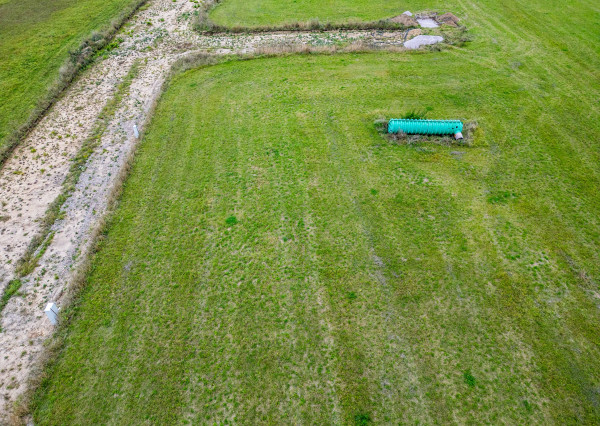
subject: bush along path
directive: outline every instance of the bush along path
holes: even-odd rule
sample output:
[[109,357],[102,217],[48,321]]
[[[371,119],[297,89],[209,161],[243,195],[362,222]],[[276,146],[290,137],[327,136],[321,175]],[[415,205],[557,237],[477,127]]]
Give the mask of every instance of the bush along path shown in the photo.
[[[203,36],[192,29],[196,3],[170,0],[152,0],[129,21],[86,71],[72,85],[6,161],[0,172],[0,292],[5,299],[0,314],[0,345],[3,357],[0,372],[0,422],[7,421],[10,413],[20,406],[32,371],[38,366],[44,341],[54,330],[42,312],[48,302],[62,303],[69,285],[81,270],[94,239],[92,234],[101,224],[112,196],[125,175],[127,164],[137,141],[134,126],[141,132],[174,64],[179,61],[184,67],[188,56],[190,65],[198,64],[197,53],[212,54],[210,61],[216,61],[216,55],[239,54],[280,54],[310,50],[332,52],[344,45],[349,50],[402,49],[403,42],[418,33],[406,31],[368,31],[288,32]],[[22,284],[17,292],[8,291],[15,280]]]

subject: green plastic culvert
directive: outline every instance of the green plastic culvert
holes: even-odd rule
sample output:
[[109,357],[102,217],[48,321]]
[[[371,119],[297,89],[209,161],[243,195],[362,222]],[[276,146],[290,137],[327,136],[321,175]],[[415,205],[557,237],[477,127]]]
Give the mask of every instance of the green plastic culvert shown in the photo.
[[463,123],[459,120],[441,120],[397,119],[391,119],[388,123],[388,133],[422,134],[423,135],[453,135],[457,139],[463,139],[462,131],[463,129]]

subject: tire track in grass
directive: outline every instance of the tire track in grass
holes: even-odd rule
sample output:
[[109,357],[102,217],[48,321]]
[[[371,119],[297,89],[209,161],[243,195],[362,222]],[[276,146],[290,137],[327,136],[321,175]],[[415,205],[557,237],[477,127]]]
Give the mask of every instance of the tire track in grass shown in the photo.
[[[506,283],[502,284],[503,279],[500,282],[500,294],[495,298],[491,296],[490,301],[497,300],[496,305],[492,304],[498,311],[495,315],[502,319],[499,323],[505,323],[516,332],[515,343],[521,348],[527,348],[523,352],[528,353],[529,358],[517,363],[519,369],[525,372],[529,371],[529,374],[522,375],[535,383],[524,386],[526,396],[529,393],[528,403],[543,410],[542,414],[546,420],[557,414],[549,411],[548,407],[542,407],[542,404],[534,404],[535,400],[546,404],[548,400],[539,398],[539,390],[545,389],[547,380],[539,375],[539,371],[545,362],[544,358],[549,356],[545,355],[540,357],[540,354],[548,354],[554,351],[547,348],[541,350],[547,344],[547,338],[540,339],[543,331],[557,329],[556,325],[547,324],[536,331],[537,326],[532,323],[523,323],[523,312],[538,312],[537,317],[547,319],[556,316],[548,312],[542,313],[541,306],[536,306],[540,302],[539,297],[533,291],[532,283],[537,279],[529,276],[527,263],[524,258],[517,269],[514,259],[511,261],[507,260],[512,256],[509,252],[515,249],[506,246],[505,243],[499,245],[498,236],[501,236],[506,241],[506,234],[505,227],[502,223],[503,219],[498,222],[490,223],[486,232],[490,231],[490,237],[483,236],[483,240],[493,241],[495,248],[489,252],[489,257],[497,259],[495,263],[503,265],[504,269],[514,276]],[[548,234],[540,240],[536,241],[537,238],[526,237],[527,239],[514,238],[514,233],[509,237],[509,241],[513,241],[512,245],[517,244],[522,256],[530,257],[536,252],[542,251],[552,253],[552,248],[549,248],[546,244],[541,244],[541,241],[553,242],[561,233],[565,234],[565,230],[563,226],[559,225],[556,232],[550,227],[544,226],[536,228]],[[511,188],[511,171],[515,167],[499,158],[493,166],[492,171],[497,169],[498,173],[490,173],[486,180],[494,182],[494,186],[506,187]],[[527,217],[539,209],[532,206],[524,209],[518,209],[513,212],[518,216],[509,215],[506,219],[507,223],[513,222],[513,225],[518,225],[516,235],[528,233],[532,229],[537,229],[527,225]],[[502,216],[514,209],[511,202],[506,208],[511,208],[506,211],[498,207],[494,207],[483,201],[487,206],[485,215],[492,217]],[[557,272],[555,269],[539,283],[549,289],[562,280],[557,276]],[[452,182],[453,175],[444,175],[438,180],[441,182],[447,182],[449,189],[453,188],[458,188],[463,185],[462,183]],[[570,209],[551,202],[551,206],[548,210],[554,212],[569,212]],[[569,237],[558,237],[568,241],[579,238],[577,235],[581,230],[572,229],[567,231],[572,235]],[[568,309],[566,308],[560,315],[555,317],[556,322],[564,315],[569,316],[569,312],[578,312],[575,308]],[[550,173],[549,176],[560,176],[561,172],[557,162],[556,173]],[[564,335],[573,335],[573,329],[564,331]],[[562,339],[557,335],[549,340],[559,341]],[[510,133],[508,129],[499,129],[501,133]],[[524,156],[536,158],[535,152]],[[498,344],[498,352],[502,352],[503,345]],[[540,110],[543,111],[548,108],[540,104]],[[552,195],[545,198],[546,202],[552,199]],[[552,371],[562,363],[556,363],[555,367],[551,368]],[[520,155],[523,155],[523,148],[519,148]],[[562,192],[553,190],[552,193],[560,194]],[[502,154],[505,157],[511,156],[510,153]],[[509,312],[511,320],[507,320],[506,317]],[[521,135],[525,140],[530,135]],[[556,159],[562,157],[557,152]],[[568,193],[569,189],[565,189],[562,193]],[[573,221],[566,221],[565,226],[569,223],[573,223]],[[543,189],[543,187],[538,186],[538,191]],[[578,246],[584,245],[585,239]],[[565,166],[564,160],[559,162]],[[565,222],[561,217],[558,221]],[[530,170],[529,172],[530,176],[534,170]],[[572,158],[568,154],[565,158]],[[589,342],[594,339],[588,337]],[[569,410],[565,406],[565,413]],[[466,233],[474,234],[467,230]],[[559,148],[565,149],[559,144]],[[590,308],[589,312],[595,311]],[[481,208],[475,210],[480,212]],[[511,355],[500,355],[509,357]],[[500,394],[507,394],[505,391]],[[572,181],[577,182],[577,178]],[[555,213],[547,217],[552,217]],[[541,216],[540,220],[545,220]],[[531,258],[531,263],[535,260]],[[523,215],[524,211],[528,214]],[[589,353],[588,356],[594,356]],[[589,256],[583,255],[584,258]],[[558,387],[562,389],[565,387]]]
[[[205,193],[206,207],[201,221],[203,226],[197,231],[206,237],[206,249],[202,260],[201,273],[202,277],[199,283],[200,291],[198,298],[198,313],[191,344],[195,349],[194,357],[188,364],[188,375],[191,381],[188,393],[187,413],[186,417],[192,422],[201,422],[216,421],[221,418],[231,422],[235,419],[230,407],[225,402],[220,406],[217,396],[227,393],[228,389],[232,389],[236,385],[228,385],[227,379],[227,368],[220,378],[218,368],[214,368],[213,364],[217,363],[223,352],[217,344],[222,343],[218,338],[217,331],[223,328],[222,322],[215,307],[222,300],[227,300],[227,294],[222,287],[220,280],[214,276],[211,261],[218,257],[218,224],[211,222],[212,212],[217,189],[214,182],[215,177],[220,175],[220,165],[215,159],[220,147],[216,145],[200,145],[196,142],[194,152],[189,155],[195,160],[190,163],[207,170],[207,177],[200,190],[193,185],[191,191],[200,191]],[[211,354],[216,354],[217,360],[211,358]],[[201,111],[196,110],[197,117],[201,115]]]
[[[221,133],[206,135],[215,142],[207,145],[203,140],[195,139],[188,152],[178,154],[188,159],[186,166],[188,187],[184,192],[190,197],[205,197],[205,207],[199,218],[201,226],[193,232],[205,236],[205,249],[198,254],[199,279],[194,322],[190,342],[193,352],[192,356],[186,363],[186,369],[190,382],[186,392],[185,417],[191,421],[203,423],[221,421],[235,422],[236,415],[233,398],[238,387],[238,380],[231,368],[234,358],[230,352],[225,350],[231,343],[231,318],[234,308],[234,291],[228,279],[227,261],[228,257],[223,247],[227,240],[224,235],[225,217],[220,208],[220,200],[225,197],[222,186],[229,166],[229,161],[224,160],[224,147]],[[203,103],[198,101],[192,114],[198,118],[194,123],[194,127],[205,121]],[[179,104],[185,102],[186,96],[183,91],[173,96]],[[183,122],[177,126],[185,129],[183,138],[187,138],[187,124]],[[210,98],[205,101],[216,104],[222,101],[218,98]],[[181,107],[179,112],[187,108]],[[212,92],[208,88],[205,92]]]
[[[474,359],[473,366],[479,366],[487,355],[479,347],[483,337],[489,332],[485,329],[473,327],[473,296],[471,288],[477,289],[477,284],[472,282],[462,291],[459,271],[447,262],[446,252],[450,249],[460,252],[453,254],[459,258],[466,237],[455,231],[462,214],[448,197],[429,181],[428,174],[423,172],[414,162],[414,153],[407,147],[383,147],[377,156],[376,167],[383,176],[379,186],[383,190],[377,196],[382,200],[380,205],[374,201],[366,203],[373,224],[388,223],[387,231],[379,233],[380,226],[373,226],[374,233],[379,234],[377,240],[378,250],[387,255],[390,270],[401,276],[404,286],[400,287],[394,301],[399,310],[406,312],[404,327],[412,338],[412,347],[420,361],[422,369],[420,374],[424,382],[436,421],[467,422],[475,419],[456,417],[456,407],[463,405],[468,414],[482,403],[478,401],[480,392],[467,392],[465,396],[461,396],[462,374]],[[390,166],[399,160],[402,173],[397,181],[400,186],[388,186],[390,181]],[[404,259],[398,259],[394,249],[398,244],[405,245]],[[493,416],[496,412],[487,407],[487,415]],[[410,240],[405,240],[404,235],[410,235]],[[494,421],[491,416],[485,421]],[[401,189],[397,194],[389,193]],[[399,236],[395,242],[394,235]]]
[[333,377],[327,382],[333,406],[332,417],[333,423],[337,424],[341,422],[340,416],[341,412],[339,393],[338,361],[335,356],[335,352],[336,344],[334,334],[334,327],[331,320],[332,313],[332,309],[330,305],[327,301],[325,290],[321,284],[322,280],[319,272],[318,245],[316,238],[316,231],[314,221],[314,214],[310,206],[310,199],[307,197],[304,202],[305,209],[308,213],[304,216],[304,221],[307,231],[307,246],[311,267],[311,275],[308,280],[311,285],[311,292],[316,295],[316,306],[318,307],[319,323],[324,339],[325,349],[324,347],[326,361],[322,367],[322,371]]
[[[460,363],[471,370],[483,387],[467,397],[470,403],[485,406],[488,413],[487,421],[499,421],[518,422],[522,413],[530,411],[529,420],[542,423],[552,421],[545,407],[547,400],[541,397],[540,388],[535,379],[539,367],[534,358],[533,348],[525,337],[524,331],[508,312],[523,306],[523,299],[506,298],[501,281],[510,267],[497,251],[496,244],[489,230],[497,227],[490,224],[494,216],[486,199],[481,197],[479,174],[487,167],[480,164],[473,157],[485,157],[484,152],[474,148],[460,163],[447,157],[447,148],[439,148],[440,157],[445,158],[443,167],[432,167],[433,164],[423,163],[423,167],[432,178],[433,183],[446,194],[452,194],[452,203],[468,207],[460,209],[461,219],[447,229],[458,228],[465,251],[461,254],[453,252],[452,246],[440,241],[436,241],[444,255],[444,262],[451,267],[450,271],[460,293],[457,301],[467,310],[470,316],[462,320],[467,322],[465,342],[454,342],[448,346],[463,347],[471,341],[476,342],[468,353],[461,355]],[[462,161],[476,165],[477,178],[461,174]],[[454,310],[447,316],[464,315],[464,312]],[[463,422],[471,420],[463,417],[458,421]],[[459,263],[451,259],[462,259]]]
[[[579,230],[566,226],[573,221],[565,220],[561,213],[570,210],[546,197],[542,205],[526,208],[527,214],[523,216],[521,208],[510,206],[493,206],[494,230],[490,232],[497,254],[507,270],[511,271],[513,284],[504,290],[507,298],[516,292],[515,285],[526,289],[528,297],[524,298],[521,305],[511,311],[514,321],[522,331],[524,337],[534,352],[534,357],[539,367],[536,381],[548,399],[547,410],[554,420],[561,422],[593,417],[594,411],[580,402],[587,400],[584,395],[595,380],[594,374],[587,366],[586,357],[597,358],[596,350],[590,345],[595,339],[593,314],[586,318],[581,317],[578,310],[594,313],[592,301],[583,294],[579,288],[568,285],[571,280],[564,275],[564,269],[559,266],[561,262],[560,253],[564,249],[589,259],[584,250],[586,240]],[[548,254],[547,267],[530,268],[541,252]],[[545,226],[540,226],[540,221],[546,221],[545,212],[553,212],[546,217],[553,219]],[[570,347],[575,340],[581,341],[576,352]],[[536,227],[531,226],[532,221],[536,222]],[[523,312],[530,312],[528,317]],[[578,372],[575,376],[571,370]],[[554,381],[560,380],[560,385]]]

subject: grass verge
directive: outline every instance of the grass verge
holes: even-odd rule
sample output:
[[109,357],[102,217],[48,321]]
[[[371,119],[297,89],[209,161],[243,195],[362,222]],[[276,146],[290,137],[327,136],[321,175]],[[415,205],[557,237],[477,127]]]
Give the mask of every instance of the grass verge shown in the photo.
[[0,314],[12,296],[15,295],[20,288],[22,284],[21,280],[15,279],[10,281],[8,285],[5,289],[0,300]]
[[0,164],[5,161],[9,154],[36,124],[74,79],[94,58],[97,53],[109,44],[118,30],[147,0],[120,0],[102,1],[94,0],[76,1],[72,0],[52,1],[10,1],[0,6],[0,57],[5,58],[0,65],[0,133]]

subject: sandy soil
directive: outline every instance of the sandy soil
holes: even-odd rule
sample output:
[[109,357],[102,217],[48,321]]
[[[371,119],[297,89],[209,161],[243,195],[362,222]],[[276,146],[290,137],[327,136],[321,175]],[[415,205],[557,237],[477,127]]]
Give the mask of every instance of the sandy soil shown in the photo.
[[359,40],[378,46],[401,46],[406,34],[400,32],[365,31],[314,33],[283,33],[204,37],[191,31],[189,14],[194,11],[194,3],[184,1],[152,0],[148,8],[136,14],[119,35],[125,41],[106,58],[98,62],[81,76],[55,105],[8,160],[0,172],[0,294],[15,275],[14,265],[23,255],[32,238],[40,230],[40,221],[50,204],[60,193],[72,159],[95,126],[102,109],[114,95],[118,86],[136,60],[139,64],[139,71],[117,109],[70,198],[63,205],[61,218],[52,226],[53,238],[34,272],[23,279],[20,295],[11,298],[0,319],[0,423],[7,422],[14,403],[26,389],[29,374],[35,367],[43,348],[43,342],[54,331],[43,312],[46,302],[53,301],[59,306],[77,265],[87,255],[91,232],[106,212],[109,196],[126,161],[137,141],[133,134],[133,124],[143,129],[152,108],[161,93],[162,85],[173,63],[189,52],[203,51],[223,54],[254,51],[259,48],[281,44],[296,44],[320,46]]

